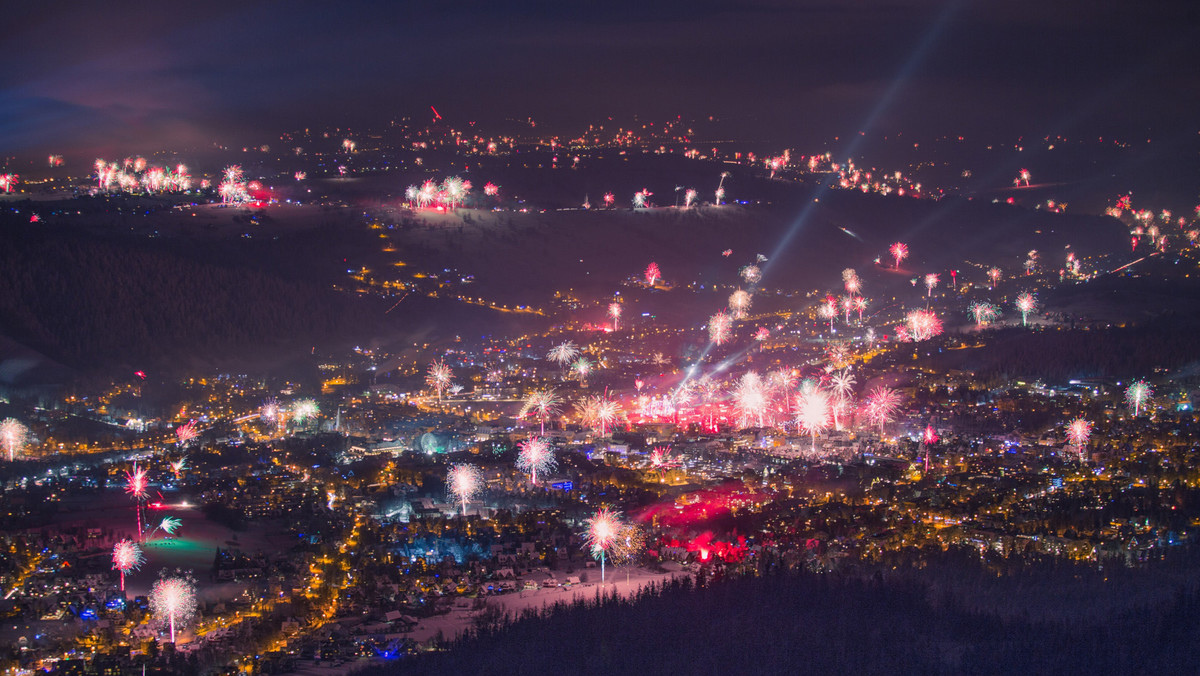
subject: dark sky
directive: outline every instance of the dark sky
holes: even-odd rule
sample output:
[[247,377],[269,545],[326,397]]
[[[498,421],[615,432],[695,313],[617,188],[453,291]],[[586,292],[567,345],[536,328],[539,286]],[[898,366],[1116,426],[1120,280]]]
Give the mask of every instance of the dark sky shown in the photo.
[[431,103],[454,121],[533,116],[550,129],[568,131],[608,115],[721,115],[736,133],[783,143],[811,143],[868,126],[877,133],[969,134],[1121,133],[1195,137],[1200,124],[1200,3],[1130,0],[1037,0],[937,2],[929,0],[602,2],[504,0],[443,2],[159,2],[29,2],[3,9],[0,38],[7,59],[0,73],[0,156],[107,149],[116,153],[271,140],[284,128],[381,122],[406,113],[423,115]]

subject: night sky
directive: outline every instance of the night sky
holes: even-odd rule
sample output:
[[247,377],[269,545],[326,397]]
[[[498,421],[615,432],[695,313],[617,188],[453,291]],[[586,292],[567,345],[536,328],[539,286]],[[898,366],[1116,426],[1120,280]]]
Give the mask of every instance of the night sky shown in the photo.
[[1200,128],[1200,10],[1194,2],[1078,0],[943,3],[929,0],[624,2],[596,3],[469,0],[449,3],[364,2],[28,3],[4,8],[0,32],[7,63],[0,73],[0,155],[19,156],[48,152],[124,152],[273,140],[283,129],[379,123],[407,114],[424,116],[432,103],[451,122],[533,117],[547,130],[569,132],[608,116],[720,116],[740,138],[804,145],[864,129],[877,133],[1027,135],[1100,133],[1194,138]]

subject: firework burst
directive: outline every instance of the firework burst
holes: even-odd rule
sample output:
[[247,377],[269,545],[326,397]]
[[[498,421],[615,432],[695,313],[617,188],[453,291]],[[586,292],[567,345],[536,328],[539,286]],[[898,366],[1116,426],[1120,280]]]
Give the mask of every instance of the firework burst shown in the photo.
[[1086,456],[1086,447],[1091,437],[1093,424],[1089,421],[1081,417],[1073,420],[1067,425],[1066,432],[1066,436],[1071,445],[1074,446],[1077,452],[1082,457]]
[[131,540],[121,540],[114,545],[112,555],[113,569],[118,570],[120,574],[120,590],[125,591],[125,575],[139,569],[145,560],[143,553],[139,546]]
[[831,425],[831,410],[829,397],[827,393],[814,387],[808,392],[800,394],[797,399],[797,424],[806,432],[810,433],[811,437],[810,452],[815,452],[815,439],[818,434],[824,432]]
[[740,269],[739,274],[747,284],[756,284],[761,280],[762,274],[761,269],[756,265],[747,265]]
[[1023,292],[1016,298],[1015,303],[1016,308],[1022,313],[1022,322],[1023,326],[1027,326],[1027,318],[1029,313],[1037,311],[1038,303],[1036,296],[1028,292]]
[[722,310],[711,317],[707,326],[711,342],[720,345],[729,340],[732,330],[733,319],[729,314]]
[[735,319],[741,320],[746,318],[747,311],[752,303],[752,295],[743,289],[739,289],[729,296],[728,303],[729,307],[732,312]]
[[454,464],[450,469],[447,475],[447,490],[450,495],[461,503],[461,515],[466,516],[467,502],[476,496],[482,491],[484,483],[483,474],[479,467],[469,464]]
[[[942,322],[932,310],[919,309],[908,312],[905,318],[905,324],[897,328],[897,336],[905,335],[911,342],[918,342],[930,339],[942,333],[943,327]],[[905,329],[902,333],[901,328]]]
[[644,273],[645,282],[647,286],[652,287],[662,278],[661,272],[657,263],[652,261],[647,267]]
[[741,413],[742,423],[746,425],[755,420],[758,427],[763,427],[764,423],[763,416],[767,406],[767,396],[761,377],[751,370],[742,376],[732,394],[738,409]]
[[560,367],[564,367],[573,362],[579,355],[581,351],[572,341],[566,341],[551,348],[547,354],[548,360],[556,362]]
[[969,312],[973,318],[977,326],[981,328],[994,322],[1000,315],[1000,309],[996,305],[985,302],[972,302],[969,307]]
[[452,372],[449,366],[445,364],[443,360],[439,359],[432,362],[429,366],[425,380],[426,384],[435,389],[437,393],[438,401],[440,404],[444,390],[448,388],[452,380],[453,376]]
[[1153,397],[1153,391],[1150,385],[1143,380],[1137,380],[1130,385],[1126,390],[1125,395],[1125,399],[1129,406],[1133,408],[1133,414],[1135,417],[1139,415],[1142,408]]
[[908,248],[906,244],[901,242],[895,242],[889,249],[890,254],[896,260],[895,269],[899,269],[900,262],[909,256]]
[[606,437],[608,426],[617,419],[621,411],[619,403],[603,395],[595,395],[589,397],[585,397],[576,404],[576,410],[582,422],[600,433],[601,437]]
[[26,442],[28,434],[28,430],[26,426],[14,418],[6,418],[0,425],[0,444],[2,444],[8,456],[9,461],[13,461],[21,452]]
[[834,374],[830,380],[830,387],[833,395],[830,407],[835,429],[840,431],[842,428],[839,414],[850,408],[851,397],[856,379],[849,369],[844,369]]
[[532,412],[538,416],[541,427],[541,435],[545,434],[545,419],[558,413],[560,400],[554,390],[534,391],[527,396],[519,416],[523,418]]
[[660,482],[665,480],[667,471],[671,468],[679,466],[679,461],[675,458],[671,456],[671,448],[664,446],[657,446],[653,448],[649,458],[651,468],[658,472],[660,477]]
[[302,399],[293,403],[292,412],[292,418],[302,425],[308,418],[315,418],[319,412],[319,407],[316,401],[309,399]]
[[532,437],[518,444],[519,452],[517,457],[516,466],[519,470],[530,475],[530,482],[536,486],[538,473],[545,474],[554,470],[557,465],[552,448],[548,440],[543,437]]
[[600,560],[602,572],[602,585],[605,580],[605,557],[611,553],[617,545],[623,526],[618,514],[606,506],[600,508],[591,518],[586,521],[587,527],[583,534],[584,548],[590,550],[593,557]]
[[593,364],[585,357],[581,356],[571,364],[570,370],[580,382],[580,386],[586,386],[587,377],[591,372],[593,368]]
[[879,432],[882,437],[884,425],[892,419],[899,410],[901,402],[901,396],[896,390],[883,386],[878,386],[869,392],[864,406],[868,419],[879,426]]
[[187,457],[185,455],[179,459],[170,463],[171,470],[177,481],[180,477],[181,473],[187,468]]
[[185,627],[194,615],[197,605],[194,582],[185,576],[160,579],[152,587],[149,599],[152,614],[161,625],[169,626],[171,642],[175,642],[177,629]]
[[163,518],[159,525],[152,530],[148,538],[152,538],[155,532],[161,530],[167,535],[174,535],[177,530],[181,527],[182,523],[181,519],[168,516]]
[[186,424],[175,428],[175,434],[177,439],[177,443],[180,447],[184,447],[198,437],[199,433],[196,429],[196,421],[190,421]]
[[619,321],[623,310],[622,305],[618,302],[612,302],[608,307],[608,315],[613,319],[613,330],[619,330]]
[[126,471],[126,484],[125,491],[134,500],[137,525],[137,537],[140,539],[142,535],[141,516],[141,503],[146,499],[148,486],[147,471],[139,468],[135,461],[132,471]]

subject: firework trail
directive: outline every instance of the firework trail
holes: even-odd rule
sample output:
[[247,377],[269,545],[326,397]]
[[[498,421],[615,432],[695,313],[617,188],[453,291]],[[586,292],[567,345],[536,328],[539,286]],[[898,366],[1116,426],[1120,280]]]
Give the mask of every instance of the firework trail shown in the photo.
[[18,175],[10,173],[3,174],[0,174],[0,190],[2,190],[6,193],[11,193],[13,188],[19,181]]
[[125,591],[125,574],[138,570],[145,560],[142,551],[138,545],[130,540],[121,540],[114,545],[112,556],[113,568],[120,572],[120,590]]
[[141,516],[141,504],[147,497],[148,482],[146,470],[139,468],[135,461],[131,472],[126,472],[127,478],[125,491],[133,498],[135,505],[135,512],[137,519],[137,538],[141,539],[142,535]]
[[726,178],[730,176],[730,172],[721,172],[720,179],[718,187],[715,192],[715,202],[717,206],[721,205],[725,197],[725,191],[723,187],[723,183]]
[[185,627],[193,616],[197,608],[194,582],[184,577],[172,577],[158,580],[152,588],[149,599],[152,613],[158,622],[168,625],[170,629],[171,643],[175,642],[177,628]]
[[519,470],[530,475],[530,482],[536,486],[539,471],[544,474],[554,471],[557,465],[550,443],[543,437],[532,437],[518,444],[519,452],[517,457],[516,466]]
[[612,302],[608,307],[608,315],[613,319],[613,331],[619,330],[619,320],[622,313],[622,308],[621,304],[617,302]]

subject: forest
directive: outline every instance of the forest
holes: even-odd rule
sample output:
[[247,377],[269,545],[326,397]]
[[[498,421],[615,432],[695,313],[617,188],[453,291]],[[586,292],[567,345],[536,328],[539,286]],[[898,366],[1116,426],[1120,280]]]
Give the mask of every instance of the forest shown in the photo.
[[228,267],[191,259],[157,248],[82,234],[0,227],[0,329],[9,337],[73,368],[85,370],[107,366],[157,364],[183,357],[217,361],[235,352],[266,353],[300,348],[355,333],[373,325],[379,313],[369,301],[346,297],[315,280],[286,279],[248,267]]
[[983,348],[944,351],[929,358],[940,367],[969,370],[986,382],[1006,382],[1013,379],[1026,379],[1060,383],[1073,379],[1105,378],[1118,379],[1148,378],[1161,369],[1178,369],[1195,363],[1200,356],[1200,326],[1196,318],[1169,314],[1135,325],[1085,329],[1039,330],[1008,328],[989,331],[980,336]]
[[1194,584],[1181,584],[1156,598],[1138,580],[1159,574],[1136,571],[1099,572],[1062,564],[1023,565],[1001,574],[953,551],[924,570],[863,574],[776,572],[704,582],[681,577],[627,600],[598,594],[592,601],[561,605],[511,621],[484,612],[470,636],[445,645],[448,650],[403,659],[403,665],[389,665],[362,672],[370,675],[407,674],[683,673],[690,674],[786,673],[891,674],[1036,674],[1067,673],[1138,674],[1193,672],[1200,649],[1200,594]]

